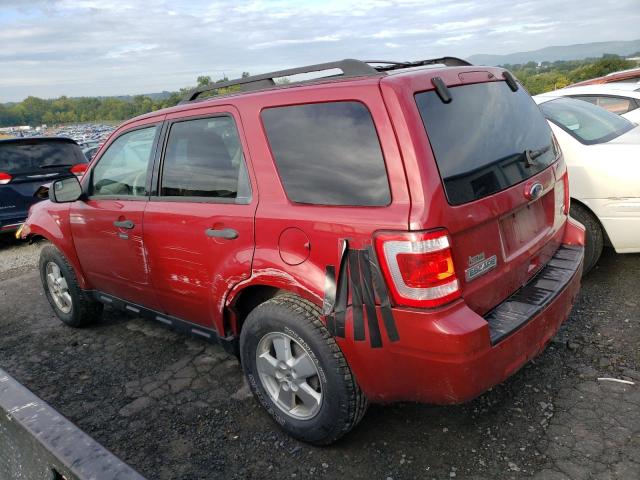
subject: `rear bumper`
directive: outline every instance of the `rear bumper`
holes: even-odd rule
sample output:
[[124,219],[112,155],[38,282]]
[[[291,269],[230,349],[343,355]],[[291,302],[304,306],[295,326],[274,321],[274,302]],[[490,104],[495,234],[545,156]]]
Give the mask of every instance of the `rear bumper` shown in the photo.
[[387,344],[377,352],[356,352],[354,371],[362,388],[372,401],[383,402],[408,400],[439,404],[465,403],[505,380],[542,351],[561,325],[568,317],[579,291],[583,257],[583,231],[580,226],[568,223],[564,244],[549,263],[525,286],[483,317],[470,310],[462,300],[438,312],[426,312],[404,309],[393,309],[401,341]]

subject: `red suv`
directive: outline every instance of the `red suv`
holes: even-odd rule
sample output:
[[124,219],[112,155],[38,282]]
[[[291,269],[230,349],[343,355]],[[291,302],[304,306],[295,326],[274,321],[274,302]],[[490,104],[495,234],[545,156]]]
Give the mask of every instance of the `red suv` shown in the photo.
[[[21,236],[42,236],[52,243],[41,251],[40,269],[45,292],[58,317],[69,326],[82,326],[97,319],[104,303],[220,344],[238,356],[256,398],[283,429],[298,439],[317,444],[332,443],[359,423],[369,402],[416,401],[444,404],[468,401],[511,375],[542,350],[568,315],[578,292],[583,256],[584,228],[566,216],[569,208],[566,165],[546,121],[524,88],[504,69],[472,66],[461,60],[448,57],[417,62],[366,62],[348,60],[265,74],[197,88],[180,105],[138,117],[120,126],[103,146],[81,181],[71,178],[53,183],[49,200],[33,207]],[[325,71],[331,76],[293,82],[294,76]]]

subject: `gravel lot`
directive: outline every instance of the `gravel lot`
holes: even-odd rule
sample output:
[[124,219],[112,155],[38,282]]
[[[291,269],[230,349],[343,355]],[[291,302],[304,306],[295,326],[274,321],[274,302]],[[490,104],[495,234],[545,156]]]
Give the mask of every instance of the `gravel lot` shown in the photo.
[[[360,426],[344,440],[329,448],[314,448],[292,440],[279,431],[247,392],[238,362],[217,347],[180,336],[155,324],[107,310],[101,323],[79,331],[64,326],[54,316],[42,292],[36,265],[40,246],[14,242],[8,237],[0,239],[0,366],[149,479],[250,478],[311,478],[398,479],[405,478],[520,479],[640,479],[640,255],[619,256],[607,250],[598,266],[586,280],[572,316],[544,353],[506,382],[467,405],[448,407],[408,404],[371,407]],[[602,376],[636,381],[634,386],[596,380]]]

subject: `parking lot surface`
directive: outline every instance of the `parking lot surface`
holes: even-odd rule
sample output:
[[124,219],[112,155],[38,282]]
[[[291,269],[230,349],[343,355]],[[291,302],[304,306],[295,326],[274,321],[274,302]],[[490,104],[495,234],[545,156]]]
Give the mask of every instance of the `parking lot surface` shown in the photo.
[[[29,245],[0,237],[0,366],[149,479],[266,478],[443,479],[527,478],[544,479],[640,479],[640,255],[619,255],[607,250],[596,269],[587,277],[571,317],[542,355],[507,381],[467,405],[446,407],[412,404],[372,406],[359,427],[341,441],[328,448],[309,447],[282,434],[246,390],[239,363],[216,346],[182,336],[153,323],[107,310],[101,323],[78,331],[57,321],[44,296],[36,266],[40,244]],[[597,379],[604,377],[627,380],[635,385]]]

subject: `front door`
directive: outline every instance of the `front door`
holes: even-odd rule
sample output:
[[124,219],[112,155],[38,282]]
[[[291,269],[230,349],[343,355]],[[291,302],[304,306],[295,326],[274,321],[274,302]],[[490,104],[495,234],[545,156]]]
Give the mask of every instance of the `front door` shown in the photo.
[[83,183],[87,196],[87,200],[74,202],[70,209],[70,221],[76,250],[84,273],[94,289],[149,308],[158,309],[159,304],[151,287],[148,263],[143,240],[143,219],[145,207],[148,203],[148,191],[155,148],[161,125],[152,124],[126,131],[117,136],[98,159]]
[[153,283],[163,309],[170,315],[220,331],[222,320],[220,316],[226,292],[236,283],[248,277],[250,273],[254,247],[254,216],[257,204],[256,190],[252,185],[237,115],[233,107],[213,107],[199,112],[199,117],[185,117],[185,111],[168,116],[164,151],[156,185],[157,195],[151,197],[144,215],[144,241],[148,251]]

